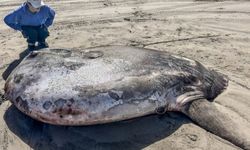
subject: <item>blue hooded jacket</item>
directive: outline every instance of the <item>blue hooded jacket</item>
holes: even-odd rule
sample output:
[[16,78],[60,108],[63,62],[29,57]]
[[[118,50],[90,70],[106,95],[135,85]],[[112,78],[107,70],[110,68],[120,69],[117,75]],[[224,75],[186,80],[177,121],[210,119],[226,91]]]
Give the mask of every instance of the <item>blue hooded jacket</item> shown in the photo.
[[25,26],[39,26],[43,25],[47,27],[48,27],[51,25],[52,25],[55,15],[55,11],[49,7],[45,5],[41,7],[39,12],[35,13],[30,12],[28,7],[27,3],[24,3],[23,5],[16,10],[9,14],[4,18],[4,22],[10,27],[16,30],[22,31],[21,30],[23,29],[20,27]]

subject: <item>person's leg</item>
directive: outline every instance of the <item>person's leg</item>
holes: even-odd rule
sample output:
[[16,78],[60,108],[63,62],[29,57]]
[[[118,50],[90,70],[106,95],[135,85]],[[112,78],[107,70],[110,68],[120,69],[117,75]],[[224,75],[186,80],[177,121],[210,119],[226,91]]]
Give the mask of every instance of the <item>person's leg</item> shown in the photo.
[[43,26],[37,29],[38,33],[38,49],[47,48],[49,47],[46,41],[46,39],[49,35],[49,31],[48,31],[47,27]]
[[31,26],[22,26],[22,31],[23,37],[27,39],[28,47],[29,50],[31,51],[35,50],[35,44],[37,40],[38,42],[38,33],[36,29],[35,31],[35,28]]

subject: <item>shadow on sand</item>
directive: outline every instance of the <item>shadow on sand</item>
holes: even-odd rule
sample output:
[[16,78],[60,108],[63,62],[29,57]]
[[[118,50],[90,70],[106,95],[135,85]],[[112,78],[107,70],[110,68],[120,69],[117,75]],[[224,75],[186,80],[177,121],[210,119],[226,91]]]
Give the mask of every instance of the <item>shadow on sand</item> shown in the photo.
[[185,124],[190,122],[188,118],[183,115],[179,113],[170,113],[160,116],[154,115],[143,117],[137,119],[126,121],[117,122],[108,124],[89,126],[81,126],[77,127],[67,126],[58,126],[42,123],[31,118],[27,116],[22,113],[12,105],[13,106],[9,107],[4,116],[4,119],[9,129],[32,148],[36,150],[105,150],[139,150],[174,133],[182,124]]
[[2,77],[5,81],[11,73],[20,63],[30,52],[27,48],[26,50],[25,50],[21,53],[19,55],[19,59],[15,60],[11,63],[10,64],[4,72],[3,71]]

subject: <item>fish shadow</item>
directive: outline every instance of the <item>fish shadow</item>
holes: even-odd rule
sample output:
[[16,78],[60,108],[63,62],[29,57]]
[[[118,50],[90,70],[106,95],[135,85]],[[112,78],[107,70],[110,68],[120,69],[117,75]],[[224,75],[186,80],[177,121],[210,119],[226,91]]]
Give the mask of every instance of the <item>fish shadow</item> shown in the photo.
[[6,80],[7,80],[8,77],[11,73],[21,62],[30,52],[28,49],[25,49],[24,51],[19,54],[19,59],[17,59],[10,63],[10,64],[3,73],[2,76],[3,79]]
[[35,150],[119,150],[140,150],[149,145],[156,142],[169,136],[173,133],[182,125],[191,122],[188,118],[180,113],[170,112],[164,115],[151,115],[131,120],[99,125],[87,126],[60,126],[52,125],[40,122],[35,120],[20,112],[17,108],[12,105],[7,110],[4,115],[4,119],[9,129],[23,141]]

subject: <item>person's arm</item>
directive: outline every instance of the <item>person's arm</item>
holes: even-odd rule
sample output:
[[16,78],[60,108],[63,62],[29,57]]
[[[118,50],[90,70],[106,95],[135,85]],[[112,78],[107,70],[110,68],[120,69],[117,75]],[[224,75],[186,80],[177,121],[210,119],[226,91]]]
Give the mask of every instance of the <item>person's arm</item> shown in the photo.
[[20,13],[20,9],[19,9],[17,10],[16,10],[9,14],[4,18],[4,22],[10,27],[15,30],[19,30],[19,31],[23,30],[21,28],[20,21],[21,17]]
[[46,27],[48,27],[52,25],[55,15],[55,11],[52,9],[48,7],[49,9],[49,13],[48,11],[49,15],[49,16],[45,23]]

